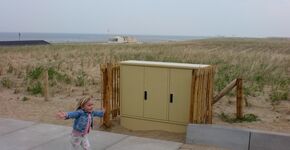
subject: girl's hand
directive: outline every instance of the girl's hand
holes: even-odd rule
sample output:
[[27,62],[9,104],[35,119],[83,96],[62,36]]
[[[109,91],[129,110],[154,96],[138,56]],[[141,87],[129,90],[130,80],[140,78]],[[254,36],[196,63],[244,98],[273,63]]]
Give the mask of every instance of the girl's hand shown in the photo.
[[61,111],[59,111],[56,115],[57,118],[60,119],[65,119],[67,115],[65,112]]

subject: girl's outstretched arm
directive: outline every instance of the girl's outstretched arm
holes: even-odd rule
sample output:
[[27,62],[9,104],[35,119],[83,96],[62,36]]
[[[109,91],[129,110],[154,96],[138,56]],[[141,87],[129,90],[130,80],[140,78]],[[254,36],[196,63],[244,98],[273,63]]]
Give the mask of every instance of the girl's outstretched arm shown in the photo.
[[82,111],[77,110],[79,111],[67,112],[59,111],[56,115],[57,118],[62,119],[66,119],[77,118],[81,115]]
[[59,111],[56,115],[57,118],[60,119],[66,119],[67,114],[65,112],[61,111]]
[[92,115],[95,116],[99,117],[103,117],[105,112],[105,109],[101,109],[103,110],[97,110],[92,112]]

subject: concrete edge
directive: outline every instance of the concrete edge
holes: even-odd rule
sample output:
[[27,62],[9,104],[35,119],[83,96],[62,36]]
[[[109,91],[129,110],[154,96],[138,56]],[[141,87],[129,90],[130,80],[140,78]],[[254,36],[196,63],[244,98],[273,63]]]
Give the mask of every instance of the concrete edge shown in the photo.
[[[278,148],[282,150],[286,149],[290,147],[290,134],[270,131],[264,131],[255,129],[251,129],[231,127],[224,126],[220,125],[204,124],[188,124],[186,135],[186,144],[206,144],[214,146],[220,146],[226,148],[231,148],[232,144],[228,142],[240,136],[244,133],[249,133],[248,137],[247,142],[242,142],[244,149],[251,150],[251,149],[266,150],[274,150]],[[218,136],[219,138],[218,142],[215,140]],[[223,135],[217,135],[215,134],[225,134]],[[235,143],[238,144],[240,143]]]

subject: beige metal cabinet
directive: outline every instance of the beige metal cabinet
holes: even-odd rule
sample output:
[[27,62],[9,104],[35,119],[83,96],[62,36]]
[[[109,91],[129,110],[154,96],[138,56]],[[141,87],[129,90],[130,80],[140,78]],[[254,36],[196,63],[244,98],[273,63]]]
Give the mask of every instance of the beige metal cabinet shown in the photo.
[[169,110],[169,120],[171,121],[178,122],[187,123],[189,119],[189,111],[191,86],[192,70],[184,69],[170,69],[170,87],[169,85],[170,91]]
[[164,120],[167,120],[167,114],[168,108],[167,104],[168,94],[168,70],[167,68],[149,67],[145,67],[144,76],[144,102],[143,104],[144,108],[144,112],[143,117],[148,118]]
[[124,115],[140,117],[143,117],[143,95],[142,91],[144,90],[144,67],[134,66],[121,66],[121,72],[122,76],[121,83],[123,88],[120,89],[122,94],[121,95],[122,102],[121,107],[123,116]]
[[178,132],[184,132],[189,119],[189,112],[191,92],[191,87],[192,71],[194,67],[201,67],[196,65],[188,64],[168,63],[140,61],[123,61],[121,64],[121,72],[120,76],[121,92],[121,125],[127,128],[135,130],[164,130]]

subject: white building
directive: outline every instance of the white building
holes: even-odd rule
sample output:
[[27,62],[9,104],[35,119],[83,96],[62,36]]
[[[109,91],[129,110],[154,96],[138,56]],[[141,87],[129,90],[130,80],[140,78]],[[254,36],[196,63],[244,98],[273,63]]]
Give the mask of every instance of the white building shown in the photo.
[[134,37],[126,36],[116,36],[112,38],[110,38],[108,42],[111,43],[137,43],[137,41]]

